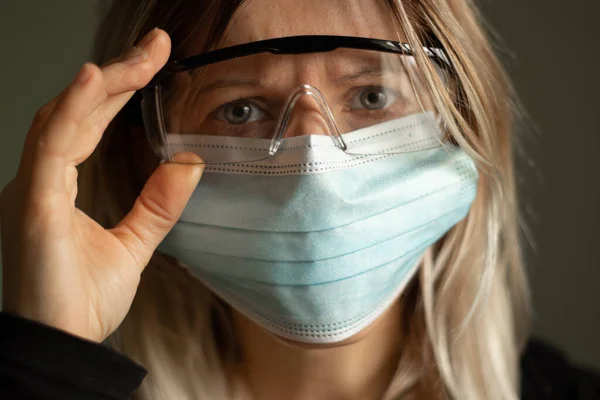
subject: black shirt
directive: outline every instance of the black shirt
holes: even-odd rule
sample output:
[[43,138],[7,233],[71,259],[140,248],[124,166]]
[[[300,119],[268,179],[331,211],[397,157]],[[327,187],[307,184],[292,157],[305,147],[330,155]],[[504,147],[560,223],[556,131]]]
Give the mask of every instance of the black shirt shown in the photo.
[[[103,345],[86,341],[50,327],[0,312],[0,400],[52,399],[71,400],[127,400],[139,386],[147,373],[145,369],[124,356]],[[600,377],[590,372],[575,368],[557,351],[541,342],[531,340],[521,360],[522,400],[600,400]]]

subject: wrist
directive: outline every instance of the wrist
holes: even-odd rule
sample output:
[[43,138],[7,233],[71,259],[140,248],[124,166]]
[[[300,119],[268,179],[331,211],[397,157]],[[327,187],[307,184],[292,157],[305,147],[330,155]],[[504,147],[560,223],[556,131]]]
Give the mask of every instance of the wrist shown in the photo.
[[64,313],[56,314],[36,308],[26,306],[22,304],[17,307],[12,307],[9,302],[8,306],[3,306],[3,311],[14,316],[34,322],[63,332],[73,336],[93,342],[99,343],[103,340],[92,335],[87,322],[87,318],[79,318],[67,317]]

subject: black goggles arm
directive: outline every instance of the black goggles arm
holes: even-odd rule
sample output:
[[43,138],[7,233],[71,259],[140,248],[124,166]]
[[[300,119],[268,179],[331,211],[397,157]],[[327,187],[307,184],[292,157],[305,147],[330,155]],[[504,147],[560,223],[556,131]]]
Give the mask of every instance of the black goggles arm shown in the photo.
[[[342,48],[377,51],[411,56],[414,55],[412,48],[409,44],[387,40],[359,37],[319,35],[306,35],[277,38],[237,45],[200,54],[180,60],[167,63],[154,77],[144,90],[149,90],[159,85],[169,76],[173,74],[231,59],[262,53],[282,54],[303,54],[319,52],[327,52]],[[444,70],[451,70],[450,62],[444,50],[438,47],[423,47],[425,53]]]

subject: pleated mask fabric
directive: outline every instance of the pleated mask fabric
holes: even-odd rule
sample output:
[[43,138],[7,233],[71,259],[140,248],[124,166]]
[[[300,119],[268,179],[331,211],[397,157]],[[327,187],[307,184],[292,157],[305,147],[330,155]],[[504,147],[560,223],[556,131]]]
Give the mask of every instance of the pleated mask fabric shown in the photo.
[[[175,257],[209,288],[238,311],[276,335],[295,341],[310,343],[332,343],[342,341],[356,334],[374,321],[396,300],[415,273],[426,250],[466,216],[476,195],[478,175],[474,162],[463,150],[447,142],[441,145],[442,133],[431,113],[419,113],[342,135],[345,141],[354,141],[354,149],[358,143],[364,151],[360,156],[342,151],[327,135],[302,136],[286,139],[277,154],[266,160],[251,163],[206,165],[204,174],[181,218],[160,246],[160,250]],[[257,146],[269,146],[269,140],[214,137],[214,151],[250,151]],[[195,138],[182,136],[175,139],[180,149],[193,151]],[[398,153],[389,154],[389,148],[401,149]]]

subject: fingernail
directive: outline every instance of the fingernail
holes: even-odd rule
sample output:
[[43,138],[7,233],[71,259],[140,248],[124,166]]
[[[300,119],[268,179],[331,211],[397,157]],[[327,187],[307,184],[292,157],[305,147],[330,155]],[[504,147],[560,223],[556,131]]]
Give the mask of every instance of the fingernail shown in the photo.
[[155,28],[148,32],[142,40],[138,43],[137,47],[141,47],[142,48],[148,46],[157,35],[158,33],[158,28]]
[[144,49],[140,47],[135,46],[130,50],[125,59],[122,63],[128,64],[130,65],[139,63],[144,61],[148,59],[148,52]]

